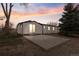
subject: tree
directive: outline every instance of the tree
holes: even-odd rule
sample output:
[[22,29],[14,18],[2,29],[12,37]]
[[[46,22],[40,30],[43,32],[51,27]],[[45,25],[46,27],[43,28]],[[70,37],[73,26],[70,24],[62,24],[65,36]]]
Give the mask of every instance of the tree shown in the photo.
[[9,31],[9,25],[11,13],[13,5],[12,3],[1,3],[2,8],[5,16],[6,18],[4,30],[8,33]]
[[69,3],[64,7],[64,11],[61,19],[58,20],[62,23],[59,24],[60,29],[60,33],[63,33],[65,35],[70,35],[77,34],[77,31],[79,34],[79,8],[78,10],[79,6],[79,5],[75,6],[75,4]]

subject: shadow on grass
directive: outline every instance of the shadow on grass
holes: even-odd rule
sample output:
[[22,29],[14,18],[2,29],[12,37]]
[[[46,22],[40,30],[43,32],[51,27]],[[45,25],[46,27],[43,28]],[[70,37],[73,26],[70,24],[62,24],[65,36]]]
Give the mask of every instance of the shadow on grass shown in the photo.
[[23,43],[21,37],[22,39],[22,35],[17,34],[17,32],[10,32],[9,34],[5,34],[5,32],[1,31],[0,34],[0,46],[9,45],[13,45],[22,44]]

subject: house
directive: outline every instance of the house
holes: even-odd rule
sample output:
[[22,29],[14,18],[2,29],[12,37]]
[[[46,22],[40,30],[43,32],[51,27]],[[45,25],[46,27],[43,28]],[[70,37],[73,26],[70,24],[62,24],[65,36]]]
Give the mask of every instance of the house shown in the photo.
[[26,22],[22,22],[17,25],[17,32],[20,34],[47,34],[58,33],[58,26],[56,26],[44,24],[39,23],[35,21],[24,21]]

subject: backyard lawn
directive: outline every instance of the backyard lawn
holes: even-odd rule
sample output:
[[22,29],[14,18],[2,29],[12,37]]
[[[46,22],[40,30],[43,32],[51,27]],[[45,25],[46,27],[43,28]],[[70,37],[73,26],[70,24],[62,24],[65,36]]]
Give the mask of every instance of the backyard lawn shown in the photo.
[[[19,43],[15,42],[14,43],[6,42],[7,43],[3,42],[5,43],[1,42],[3,43],[0,42],[0,55],[5,55],[6,56],[7,55],[12,56],[10,55],[16,56],[20,56],[18,55],[24,56],[22,55],[31,56],[58,56],[65,55],[65,56],[69,55],[67,56],[72,55],[79,55],[79,38],[73,38],[61,36],[62,38],[66,38],[70,39],[70,40],[61,44],[51,48],[52,49],[46,50],[45,50],[37,45],[33,43],[26,38],[22,37],[18,38],[20,39]],[[56,37],[60,37],[58,35],[56,36],[57,35],[53,35]],[[16,43],[18,44],[13,44]],[[52,34],[51,36],[53,36]]]

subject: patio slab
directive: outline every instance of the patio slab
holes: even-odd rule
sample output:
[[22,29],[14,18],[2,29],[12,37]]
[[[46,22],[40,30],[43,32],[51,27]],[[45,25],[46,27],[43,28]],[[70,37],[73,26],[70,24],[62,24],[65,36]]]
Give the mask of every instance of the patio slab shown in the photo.
[[32,42],[45,49],[46,50],[50,49],[51,48],[61,44],[71,39],[65,38],[57,37],[46,35],[36,35],[34,36],[23,36]]

